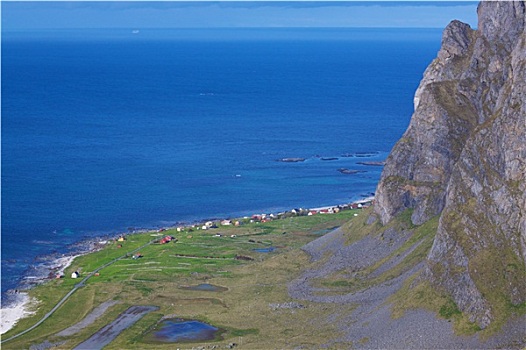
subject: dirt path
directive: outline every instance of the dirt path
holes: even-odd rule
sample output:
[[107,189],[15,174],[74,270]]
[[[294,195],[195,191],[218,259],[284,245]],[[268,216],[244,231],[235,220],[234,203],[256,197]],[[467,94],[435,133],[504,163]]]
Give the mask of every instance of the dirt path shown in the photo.
[[123,331],[135,323],[148,313],[159,309],[155,306],[132,306],[122,313],[112,322],[102,328],[89,338],[73,349],[76,350],[94,350],[101,349],[112,341]]

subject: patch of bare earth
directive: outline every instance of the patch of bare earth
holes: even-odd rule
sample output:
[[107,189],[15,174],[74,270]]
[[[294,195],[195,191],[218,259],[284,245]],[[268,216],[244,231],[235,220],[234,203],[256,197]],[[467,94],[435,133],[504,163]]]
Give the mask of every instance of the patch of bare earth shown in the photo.
[[101,349],[112,341],[123,331],[138,321],[148,313],[159,309],[155,306],[132,306],[122,313],[112,322],[102,328],[89,338],[73,349],[78,350],[90,350]]
[[75,334],[93,323],[106,312],[106,310],[112,306],[116,305],[119,302],[115,300],[108,300],[100,305],[96,308],[81,321],[74,325],[56,334],[58,336],[70,336]]

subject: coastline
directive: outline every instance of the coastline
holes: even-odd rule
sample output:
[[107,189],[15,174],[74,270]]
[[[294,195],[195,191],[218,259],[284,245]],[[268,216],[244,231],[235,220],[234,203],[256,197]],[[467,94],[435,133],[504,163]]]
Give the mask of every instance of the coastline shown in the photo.
[[[34,308],[38,305],[38,300],[30,298],[27,292],[32,286],[44,283],[48,280],[51,273],[56,274],[63,275],[66,268],[69,267],[75,258],[95,251],[98,249],[93,249],[93,250],[73,255],[63,256],[58,258],[42,266],[51,271],[45,276],[26,276],[21,283],[21,286],[30,285],[27,289],[20,291],[17,289],[8,293],[8,298],[7,303],[2,303],[1,312],[0,334],[3,334],[13,328],[20,319],[33,315],[35,312]],[[27,281],[29,277],[32,277],[29,282],[23,282],[25,280]]]
[[[63,274],[65,269],[69,266],[76,257],[97,251],[103,248],[104,244],[100,244],[100,238],[95,238],[91,239],[83,240],[75,244],[77,248],[66,253],[60,254],[51,254],[39,257],[37,263],[31,266],[20,280],[15,290],[12,290],[7,291],[7,296],[12,295],[14,291],[26,291],[37,285],[44,283],[47,281],[55,278],[57,274]],[[8,297],[6,301],[2,300],[3,304],[11,305],[11,301]]]
[[35,313],[35,311],[30,311],[31,308],[38,303],[36,300],[31,299],[27,293],[21,292],[16,294],[16,300],[14,300],[10,306],[4,308],[3,305],[0,311],[1,313],[0,334],[4,334],[16,325],[19,320]]
[[[43,262],[33,267],[32,274],[24,276],[21,280],[17,289],[8,291],[6,300],[2,301],[1,310],[1,321],[0,334],[4,334],[14,327],[20,319],[30,316],[36,311],[31,309],[38,305],[38,300],[32,300],[27,292],[29,289],[52,279],[57,275],[63,275],[65,270],[71,265],[75,258],[98,251],[106,245],[108,241],[120,235],[112,234],[83,240],[74,245],[78,248],[72,252],[58,256],[54,254],[42,257]],[[308,209],[304,209],[307,211],[315,211],[321,213],[326,210],[332,208],[349,208],[354,205],[359,205],[360,209],[364,205],[369,204],[374,202],[374,196],[370,196],[360,200],[356,200],[346,204],[340,204]],[[169,229],[176,229],[182,225],[177,225],[164,228],[141,229],[136,231],[126,233],[126,235],[133,234],[138,234],[150,232],[159,232]],[[190,227],[194,227],[200,223],[209,220],[207,219],[196,220],[192,223],[185,223],[181,226]],[[296,213],[295,209],[291,209],[289,212]],[[222,220],[218,218],[216,220]]]
[[1,313],[0,334],[4,334],[14,327],[20,319],[33,315],[37,311],[32,309],[38,305],[38,300],[30,298],[27,291],[35,286],[50,280],[54,276],[59,275],[63,275],[65,270],[71,265],[75,258],[100,250],[104,246],[99,239],[89,239],[76,243],[80,247],[75,252],[57,257],[54,254],[44,257],[45,262],[41,263],[34,267],[31,275],[23,276],[16,290],[9,290],[6,295],[6,300],[2,300]]

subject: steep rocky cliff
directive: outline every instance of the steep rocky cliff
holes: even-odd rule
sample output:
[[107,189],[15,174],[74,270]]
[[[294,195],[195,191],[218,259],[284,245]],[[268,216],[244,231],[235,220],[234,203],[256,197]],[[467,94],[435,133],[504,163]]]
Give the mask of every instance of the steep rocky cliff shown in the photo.
[[479,22],[477,31],[458,21],[452,21],[444,31],[441,48],[437,57],[426,70],[414,98],[415,111],[407,130],[388,158],[377,192],[375,211],[384,225],[402,212],[410,211],[413,224],[420,225],[432,218],[440,216],[436,238],[427,259],[426,278],[450,294],[460,309],[483,329],[507,309],[524,307],[526,300],[526,47],[526,5],[524,1],[502,2],[480,2],[478,9]]

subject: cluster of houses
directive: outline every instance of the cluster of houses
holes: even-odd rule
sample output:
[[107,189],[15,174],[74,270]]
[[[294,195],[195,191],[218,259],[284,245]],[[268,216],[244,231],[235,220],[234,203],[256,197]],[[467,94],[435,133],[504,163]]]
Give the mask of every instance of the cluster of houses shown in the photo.
[[[374,197],[370,197],[363,200],[347,204],[312,209],[296,208],[289,211],[282,212],[275,214],[274,213],[268,214],[255,214],[250,217],[245,217],[241,219],[226,219],[218,221],[207,221],[203,223],[186,226],[180,226],[176,227],[176,232],[181,232],[199,230],[206,230],[218,228],[221,226],[239,226],[250,223],[264,223],[276,220],[297,216],[308,216],[328,214],[335,214],[344,210],[357,209],[362,209],[367,208],[374,203]],[[177,240],[171,236],[166,236],[159,241],[160,244],[165,244]],[[122,235],[117,238],[117,242],[124,242],[126,239],[125,235]],[[162,232],[166,231],[166,228],[160,228],[157,232]],[[122,247],[122,244],[117,247]]]
[[256,215],[258,214],[252,216],[250,222],[266,222],[271,221],[277,219],[281,219],[290,217],[295,216],[311,216],[321,214],[334,214],[338,213],[343,210],[356,209],[362,209],[371,206],[372,200],[365,201],[341,205],[314,209],[305,209],[301,208],[297,209],[293,209],[289,211],[276,214],[264,214]]
[[[275,214],[255,214],[250,217],[245,217],[240,220],[234,220],[226,219],[219,221],[219,225],[224,226],[240,226],[246,223],[263,223],[275,220],[296,216],[307,216],[338,213],[343,210],[356,209],[363,209],[368,207],[375,202],[372,197],[358,202],[336,206],[313,209],[305,209],[301,208]],[[213,221],[208,221],[203,224],[187,226],[189,227],[180,226],[176,228],[177,232],[182,232],[186,230],[190,231],[197,230],[206,230],[220,227]],[[178,241],[175,237],[167,235],[159,240],[159,244],[164,244]],[[79,271],[75,271],[71,274],[71,278],[75,279],[80,277]],[[122,242],[126,241],[125,235],[121,235],[115,240],[118,242]],[[132,259],[138,259],[144,256],[140,253],[137,253],[132,256]],[[55,278],[63,278],[64,274],[57,274]],[[166,228],[162,228],[157,231],[162,232],[166,231]],[[222,234],[216,234],[215,237],[222,237]],[[230,238],[235,238],[237,235],[231,235]],[[123,247],[119,243],[118,248]]]
[[333,214],[338,213],[343,210],[356,209],[362,209],[366,208],[370,206],[372,202],[366,201],[368,202],[358,202],[349,204],[341,205],[334,207],[328,207],[310,210],[308,214],[309,216],[319,214]]
[[277,213],[278,214],[255,214],[250,217],[245,217],[242,219],[231,220],[229,219],[225,219],[218,222],[210,221],[200,224],[196,224],[189,226],[180,226],[176,228],[177,232],[200,230],[207,230],[217,228],[220,226],[240,226],[247,223],[264,223],[285,218],[296,216],[309,216],[323,214],[336,214],[343,210],[358,209],[363,209],[369,207],[375,200],[371,198],[368,198],[361,201],[352,203],[335,206],[312,209],[296,208],[289,211]]

